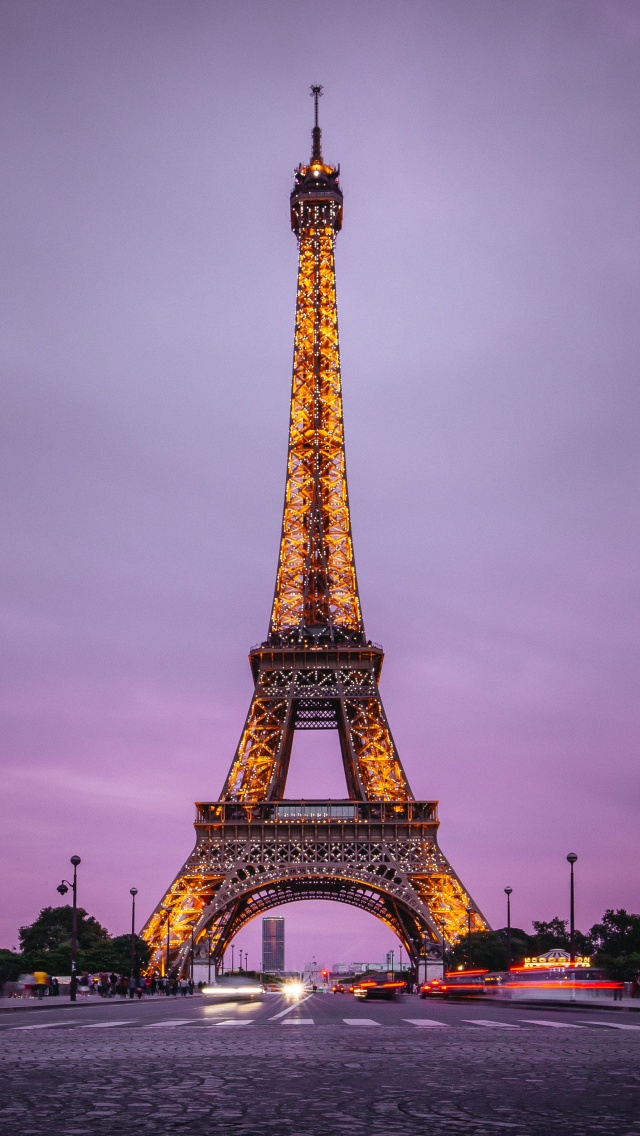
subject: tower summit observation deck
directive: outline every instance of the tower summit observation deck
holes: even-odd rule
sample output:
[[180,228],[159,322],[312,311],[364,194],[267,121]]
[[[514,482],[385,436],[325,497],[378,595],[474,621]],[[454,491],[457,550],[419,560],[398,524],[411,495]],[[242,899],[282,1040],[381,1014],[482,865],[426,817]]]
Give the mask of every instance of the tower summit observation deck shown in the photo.
[[[347,485],[335,274],[335,239],[342,226],[343,198],[338,169],[323,160],[318,110],[321,86],[313,86],[315,113],[310,162],[297,168],[291,198],[291,224],[298,241],[298,281],[285,498],[275,591],[267,638],[249,653],[255,688],[246,721],[219,800],[197,805],[195,848],[141,932],[152,948],[152,964],[159,970],[180,973],[188,963],[190,952],[211,952],[217,966],[236,932],[255,916],[281,904],[307,898],[330,899],[358,906],[383,920],[404,943],[415,969],[420,957],[441,957],[445,942],[455,942],[468,928],[483,929],[488,925],[437,844],[437,802],[415,801],[387,722],[378,687],[384,651],[366,639],[357,585]],[[337,729],[348,795],[341,801],[291,801],[284,796],[295,730]]]

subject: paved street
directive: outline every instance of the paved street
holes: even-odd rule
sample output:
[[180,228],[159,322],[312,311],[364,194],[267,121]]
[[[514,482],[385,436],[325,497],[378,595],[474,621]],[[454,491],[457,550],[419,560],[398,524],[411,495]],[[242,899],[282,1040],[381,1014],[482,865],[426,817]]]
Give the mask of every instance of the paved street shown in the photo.
[[640,1015],[597,1011],[547,1010],[469,1002],[455,1004],[404,997],[393,1003],[356,1001],[349,995],[314,995],[293,1006],[275,993],[258,1004],[210,1004],[198,997],[21,1010],[0,1013],[0,1129],[5,1136],[153,1133],[157,1136],[176,1132],[281,1136],[391,1136],[395,1134],[548,1136],[552,1134],[640,1136]]

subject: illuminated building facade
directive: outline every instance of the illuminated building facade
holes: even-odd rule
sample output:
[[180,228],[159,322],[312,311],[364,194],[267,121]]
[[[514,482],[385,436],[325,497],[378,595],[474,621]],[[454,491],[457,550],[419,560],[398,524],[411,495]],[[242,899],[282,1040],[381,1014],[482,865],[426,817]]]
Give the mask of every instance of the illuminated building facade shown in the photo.
[[263,917],[262,922],[262,973],[272,974],[285,971],[285,921],[283,917]]
[[[382,648],[366,638],[358,593],[347,488],[334,255],[336,237],[342,226],[343,198],[338,169],[323,160],[318,113],[319,87],[314,87],[315,111],[311,160],[297,169],[291,197],[291,222],[299,248],[297,303],[285,498],[275,592],[267,638],[249,654],[255,688],[247,718],[219,800],[197,804],[196,847],[143,929],[156,968],[178,973],[187,965],[193,936],[196,952],[210,948],[217,966],[233,936],[253,917],[281,904],[302,899],[330,899],[358,906],[383,920],[403,943],[415,970],[420,957],[441,957],[444,942],[454,942],[468,929],[486,929],[486,922],[437,844],[437,802],[414,799],[383,709],[378,685],[384,656]],[[294,732],[312,729],[337,729],[348,794],[343,800],[292,801],[284,796]]]

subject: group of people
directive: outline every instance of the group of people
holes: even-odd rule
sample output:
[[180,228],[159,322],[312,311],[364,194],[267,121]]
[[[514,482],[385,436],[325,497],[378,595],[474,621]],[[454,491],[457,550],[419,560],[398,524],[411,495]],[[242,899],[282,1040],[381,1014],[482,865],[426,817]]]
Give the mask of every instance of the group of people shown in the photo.
[[[179,979],[173,977],[166,979],[155,975],[134,977],[120,976],[114,973],[100,973],[97,977],[85,976],[102,997],[114,997],[118,995],[132,999],[136,997],[140,999],[145,995],[163,994],[168,995],[193,995],[195,986],[193,981],[184,977]],[[82,991],[82,984],[77,988]]]
[[[185,977],[179,978],[165,978],[154,975],[136,977],[109,972],[102,972],[96,976],[83,971],[76,978],[76,990],[78,998],[85,998],[95,993],[104,998],[120,998],[141,999],[145,995],[193,995],[196,986],[192,980]],[[33,983],[25,982],[23,987],[26,994],[32,988],[39,999],[60,994],[60,984],[59,979],[43,971],[35,971],[33,975]],[[197,988],[201,989],[203,983],[198,983]]]

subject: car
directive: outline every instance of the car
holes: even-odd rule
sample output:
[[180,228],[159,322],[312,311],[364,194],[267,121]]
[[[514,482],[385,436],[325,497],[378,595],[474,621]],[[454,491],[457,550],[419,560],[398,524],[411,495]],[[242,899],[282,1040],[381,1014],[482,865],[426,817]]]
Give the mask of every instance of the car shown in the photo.
[[367,979],[359,982],[354,985],[353,992],[356,998],[363,1000],[379,1000],[383,999],[390,1000],[395,998],[398,993],[406,990],[406,982],[398,980],[376,979]]
[[343,984],[337,983],[331,987],[333,993],[345,993],[345,988]]
[[451,996],[456,997],[484,996],[486,992],[486,977],[489,971],[483,970],[461,970],[446,973],[443,979],[433,979],[422,984],[419,989],[419,996],[425,1000],[428,996],[437,995],[445,997]]
[[443,981],[440,979],[432,979],[420,985],[418,991],[421,999],[426,999],[429,995],[443,994]]
[[253,1001],[264,997],[264,986],[254,978],[247,976],[233,974],[219,976],[215,983],[207,984],[202,988],[202,994],[205,998],[209,998],[221,1001],[232,1000],[244,1000]]

